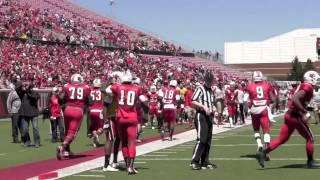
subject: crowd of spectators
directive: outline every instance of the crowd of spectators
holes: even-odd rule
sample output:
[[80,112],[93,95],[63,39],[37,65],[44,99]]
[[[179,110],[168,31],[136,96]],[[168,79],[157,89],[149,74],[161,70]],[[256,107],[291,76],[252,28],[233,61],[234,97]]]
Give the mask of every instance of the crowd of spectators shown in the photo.
[[[155,51],[162,51],[177,54],[182,51],[181,47],[176,48],[173,44],[154,38],[143,33],[138,33],[134,34],[131,30],[125,28],[123,25],[113,26],[110,20],[103,21],[91,20],[86,20],[84,23],[82,18],[75,13],[70,18],[50,10],[49,8],[41,9],[32,8],[29,4],[20,3],[16,1],[0,0],[0,36],[13,38],[34,39],[38,39],[44,41],[49,41],[73,43],[84,44],[92,46],[115,46],[133,50],[133,49]],[[48,5],[67,10],[57,3],[43,0],[38,3],[47,3]]]
[[[35,86],[39,88],[46,87],[53,87],[59,83],[66,83],[70,78],[71,74],[76,72],[81,73],[88,84],[96,77],[106,79],[110,73],[124,66],[131,69],[138,77],[144,80],[143,85],[149,87],[154,79],[160,77],[165,77],[172,75],[180,81],[185,84],[189,82],[195,82],[207,68],[203,65],[183,63],[173,65],[169,62],[170,57],[158,56],[149,56],[138,54],[133,50],[155,50],[167,52],[177,55],[184,50],[180,47],[176,48],[174,45],[164,41],[157,40],[143,33],[133,36],[128,29],[111,27],[109,21],[104,22],[100,22],[92,20],[91,23],[83,23],[80,18],[75,16],[69,17],[52,12],[50,8],[42,9],[36,9],[28,4],[20,3],[16,1],[0,0],[0,64],[1,68],[0,73],[0,88],[5,88],[9,89],[9,85],[18,79],[32,81]],[[227,80],[234,77],[216,70],[215,73],[221,79]],[[66,9],[53,1],[41,0],[39,4],[43,3],[60,8]],[[102,43],[109,47],[115,45],[119,47],[128,47],[123,49],[109,50],[98,45]],[[47,41],[52,43],[45,43]]]
[[[140,55],[133,52],[120,50],[108,50],[97,47],[68,45],[62,44],[56,44],[52,45],[35,42],[12,41],[7,39],[2,39],[0,42],[0,58],[1,74],[0,87],[4,88],[8,87],[10,81],[17,79],[32,80],[36,87],[52,87],[59,83],[68,82],[73,73],[78,72],[82,74],[88,84],[96,77],[106,79],[111,72],[115,71],[119,68],[125,66],[129,68],[143,80],[146,86],[150,86],[153,80],[159,76],[164,77],[172,75],[183,82],[188,82],[195,81],[199,78],[206,68],[204,65],[188,64],[172,65],[166,56],[159,57],[153,56]],[[231,78],[224,74],[216,70],[216,75],[224,79]]]

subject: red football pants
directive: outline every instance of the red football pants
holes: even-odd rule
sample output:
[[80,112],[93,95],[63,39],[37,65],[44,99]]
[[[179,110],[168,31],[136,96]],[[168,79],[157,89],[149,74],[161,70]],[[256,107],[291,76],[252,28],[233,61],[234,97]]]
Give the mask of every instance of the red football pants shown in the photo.
[[100,118],[100,114],[102,113],[99,112],[90,112],[89,114],[91,122],[92,129],[95,130],[95,131],[103,128],[104,123],[103,119]]
[[83,116],[83,111],[81,108],[71,107],[66,107],[64,113],[65,131],[65,136],[72,137],[74,138],[76,135],[79,129],[80,129],[81,123]]
[[236,104],[228,104],[227,107],[228,112],[229,116],[230,117],[231,117],[235,116],[237,111],[237,107]]
[[276,149],[277,147],[286,142],[294,131],[296,129],[301,136],[306,140],[306,151],[308,156],[310,156],[314,153],[313,137],[312,133],[306,122],[302,120],[302,117],[298,115],[294,115],[289,113],[290,112],[286,112],[285,117],[285,121],[280,130],[280,134],[278,138],[270,142],[269,148],[272,150]]
[[132,121],[118,121],[118,130],[120,138],[122,145],[121,149],[122,149],[123,156],[126,158],[135,158],[136,154],[136,146],[137,128],[138,120],[134,121],[134,120]]
[[271,132],[270,131],[270,123],[269,119],[268,112],[267,108],[259,114],[253,114],[251,115],[252,119],[252,124],[254,131],[259,131],[260,129],[260,125],[264,134]]
[[176,119],[176,109],[163,109],[163,117],[164,123],[168,123],[170,124],[170,128],[174,128],[175,123]]

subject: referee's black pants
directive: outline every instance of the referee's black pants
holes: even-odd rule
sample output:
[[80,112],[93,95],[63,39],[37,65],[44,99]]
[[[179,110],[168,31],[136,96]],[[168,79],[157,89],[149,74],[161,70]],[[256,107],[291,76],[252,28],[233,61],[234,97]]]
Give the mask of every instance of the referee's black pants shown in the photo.
[[195,125],[197,132],[197,142],[194,149],[192,158],[192,162],[199,163],[203,165],[209,162],[209,154],[211,145],[212,135],[212,121],[210,116],[208,116],[203,112],[197,112],[196,114],[195,121]]

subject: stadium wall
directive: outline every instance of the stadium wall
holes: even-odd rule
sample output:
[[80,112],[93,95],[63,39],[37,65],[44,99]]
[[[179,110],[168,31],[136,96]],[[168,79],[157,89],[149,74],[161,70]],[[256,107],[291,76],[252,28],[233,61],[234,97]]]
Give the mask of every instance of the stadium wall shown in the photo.
[[[291,62],[289,63],[253,63],[233,64],[229,64],[226,66],[237,67],[243,69],[244,69],[248,72],[256,71],[260,71],[265,75],[272,78],[281,80],[285,79],[288,75],[290,71],[292,66]],[[317,71],[320,72],[320,61],[315,61],[317,62],[313,62],[313,64]],[[304,66],[305,62],[302,62],[302,66]]]
[[289,63],[297,56],[301,62],[306,62],[308,58],[314,61],[318,61],[317,46],[317,38],[320,37],[320,28],[313,29],[300,29],[296,30],[277,36],[262,41],[254,42],[226,42],[224,45],[224,64],[242,64],[265,63]]

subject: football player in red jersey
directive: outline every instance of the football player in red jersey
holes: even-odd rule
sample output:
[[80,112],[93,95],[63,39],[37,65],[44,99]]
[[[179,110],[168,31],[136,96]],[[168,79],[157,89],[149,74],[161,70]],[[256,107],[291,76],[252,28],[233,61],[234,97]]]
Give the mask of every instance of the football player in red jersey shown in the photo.
[[99,145],[99,134],[100,136],[103,132],[103,124],[104,124],[102,111],[103,109],[102,93],[100,87],[101,89],[102,84],[100,79],[95,79],[93,82],[93,87],[90,92],[90,96],[91,96],[89,104],[89,114],[91,122],[92,135],[93,141],[93,146],[96,147]]
[[121,77],[122,85],[113,85],[106,90],[108,94],[112,94],[116,98],[117,104],[118,129],[119,131],[120,139],[122,143],[122,153],[126,162],[128,174],[137,174],[138,172],[134,167],[134,161],[136,154],[136,145],[137,127],[138,121],[136,105],[137,101],[141,101],[142,103],[146,104],[147,98],[142,94],[143,92],[141,88],[137,86],[132,85],[132,76],[130,72],[125,72]]
[[227,105],[228,113],[229,117],[228,117],[231,129],[232,127],[233,129],[233,125],[235,118],[235,117],[237,110],[236,104],[235,99],[236,101],[237,94],[235,90],[235,82],[233,81],[231,82],[230,83],[230,87],[225,90],[226,103]]
[[187,84],[187,91],[185,95],[185,118],[186,118],[188,123],[189,123],[191,129],[193,126],[193,119],[195,118],[193,118],[195,114],[195,111],[191,104],[192,100],[193,90],[191,85],[189,84]]
[[263,168],[266,154],[269,153],[279,147],[280,145],[285,143],[290,137],[294,130],[297,130],[300,135],[306,140],[306,145],[307,161],[306,168],[315,168],[320,167],[320,164],[314,160],[313,155],[314,151],[313,136],[311,131],[308,125],[308,121],[310,117],[310,115],[307,110],[307,106],[313,96],[313,86],[317,85],[320,81],[320,77],[318,73],[314,71],[307,71],[304,75],[304,82],[299,85],[298,86],[292,97],[288,102],[288,111],[285,113],[284,122],[280,130],[280,135],[275,140],[271,141],[268,148],[267,148],[262,151],[257,151],[257,159],[261,167]]
[[[138,102],[136,105],[137,111],[138,122],[137,129],[137,137],[136,139],[138,143],[142,142],[142,139],[141,141],[140,136],[142,132],[142,128],[143,114],[144,112],[143,111],[142,104]],[[141,80],[140,82],[140,78],[136,77],[132,82],[135,86],[140,86]]]
[[80,127],[84,112],[85,107],[88,102],[88,98],[90,93],[90,89],[88,85],[83,84],[83,77],[79,74],[75,74],[71,76],[71,83],[63,85],[62,93],[59,96],[60,99],[65,102],[64,116],[65,126],[65,134],[64,141],[57,149],[57,159],[60,160],[64,157],[64,153],[65,151],[70,153],[70,145],[74,139]]
[[163,128],[161,131],[161,136],[162,140],[164,140],[165,132],[166,129],[169,129],[169,141],[170,141],[174,140],[172,138],[174,131],[176,116],[176,111],[177,101],[181,100],[180,99],[180,92],[176,89],[177,83],[177,81],[175,80],[171,80],[169,83],[169,87],[165,87],[160,90],[159,92],[159,96],[161,99],[160,103],[162,103],[163,113],[163,119],[164,121]]
[[269,107],[270,101],[274,101],[275,99],[273,92],[273,90],[271,84],[266,81],[263,80],[263,76],[262,72],[258,71],[254,71],[253,74],[253,82],[248,85],[247,90],[247,91],[249,95],[250,102],[249,104],[251,113],[253,130],[254,130],[254,136],[257,143],[258,148],[258,152],[262,150],[263,146],[260,135],[260,126],[262,129],[264,140],[265,147],[268,147],[269,144],[271,139],[270,136],[270,122],[269,111],[271,111]]
[[149,114],[149,118],[151,119],[149,119],[152,129],[154,129],[154,121],[155,117],[159,122],[158,104],[158,100],[159,98],[157,93],[157,89],[155,85],[151,85],[150,90],[149,94],[148,92],[149,106],[150,107]]

